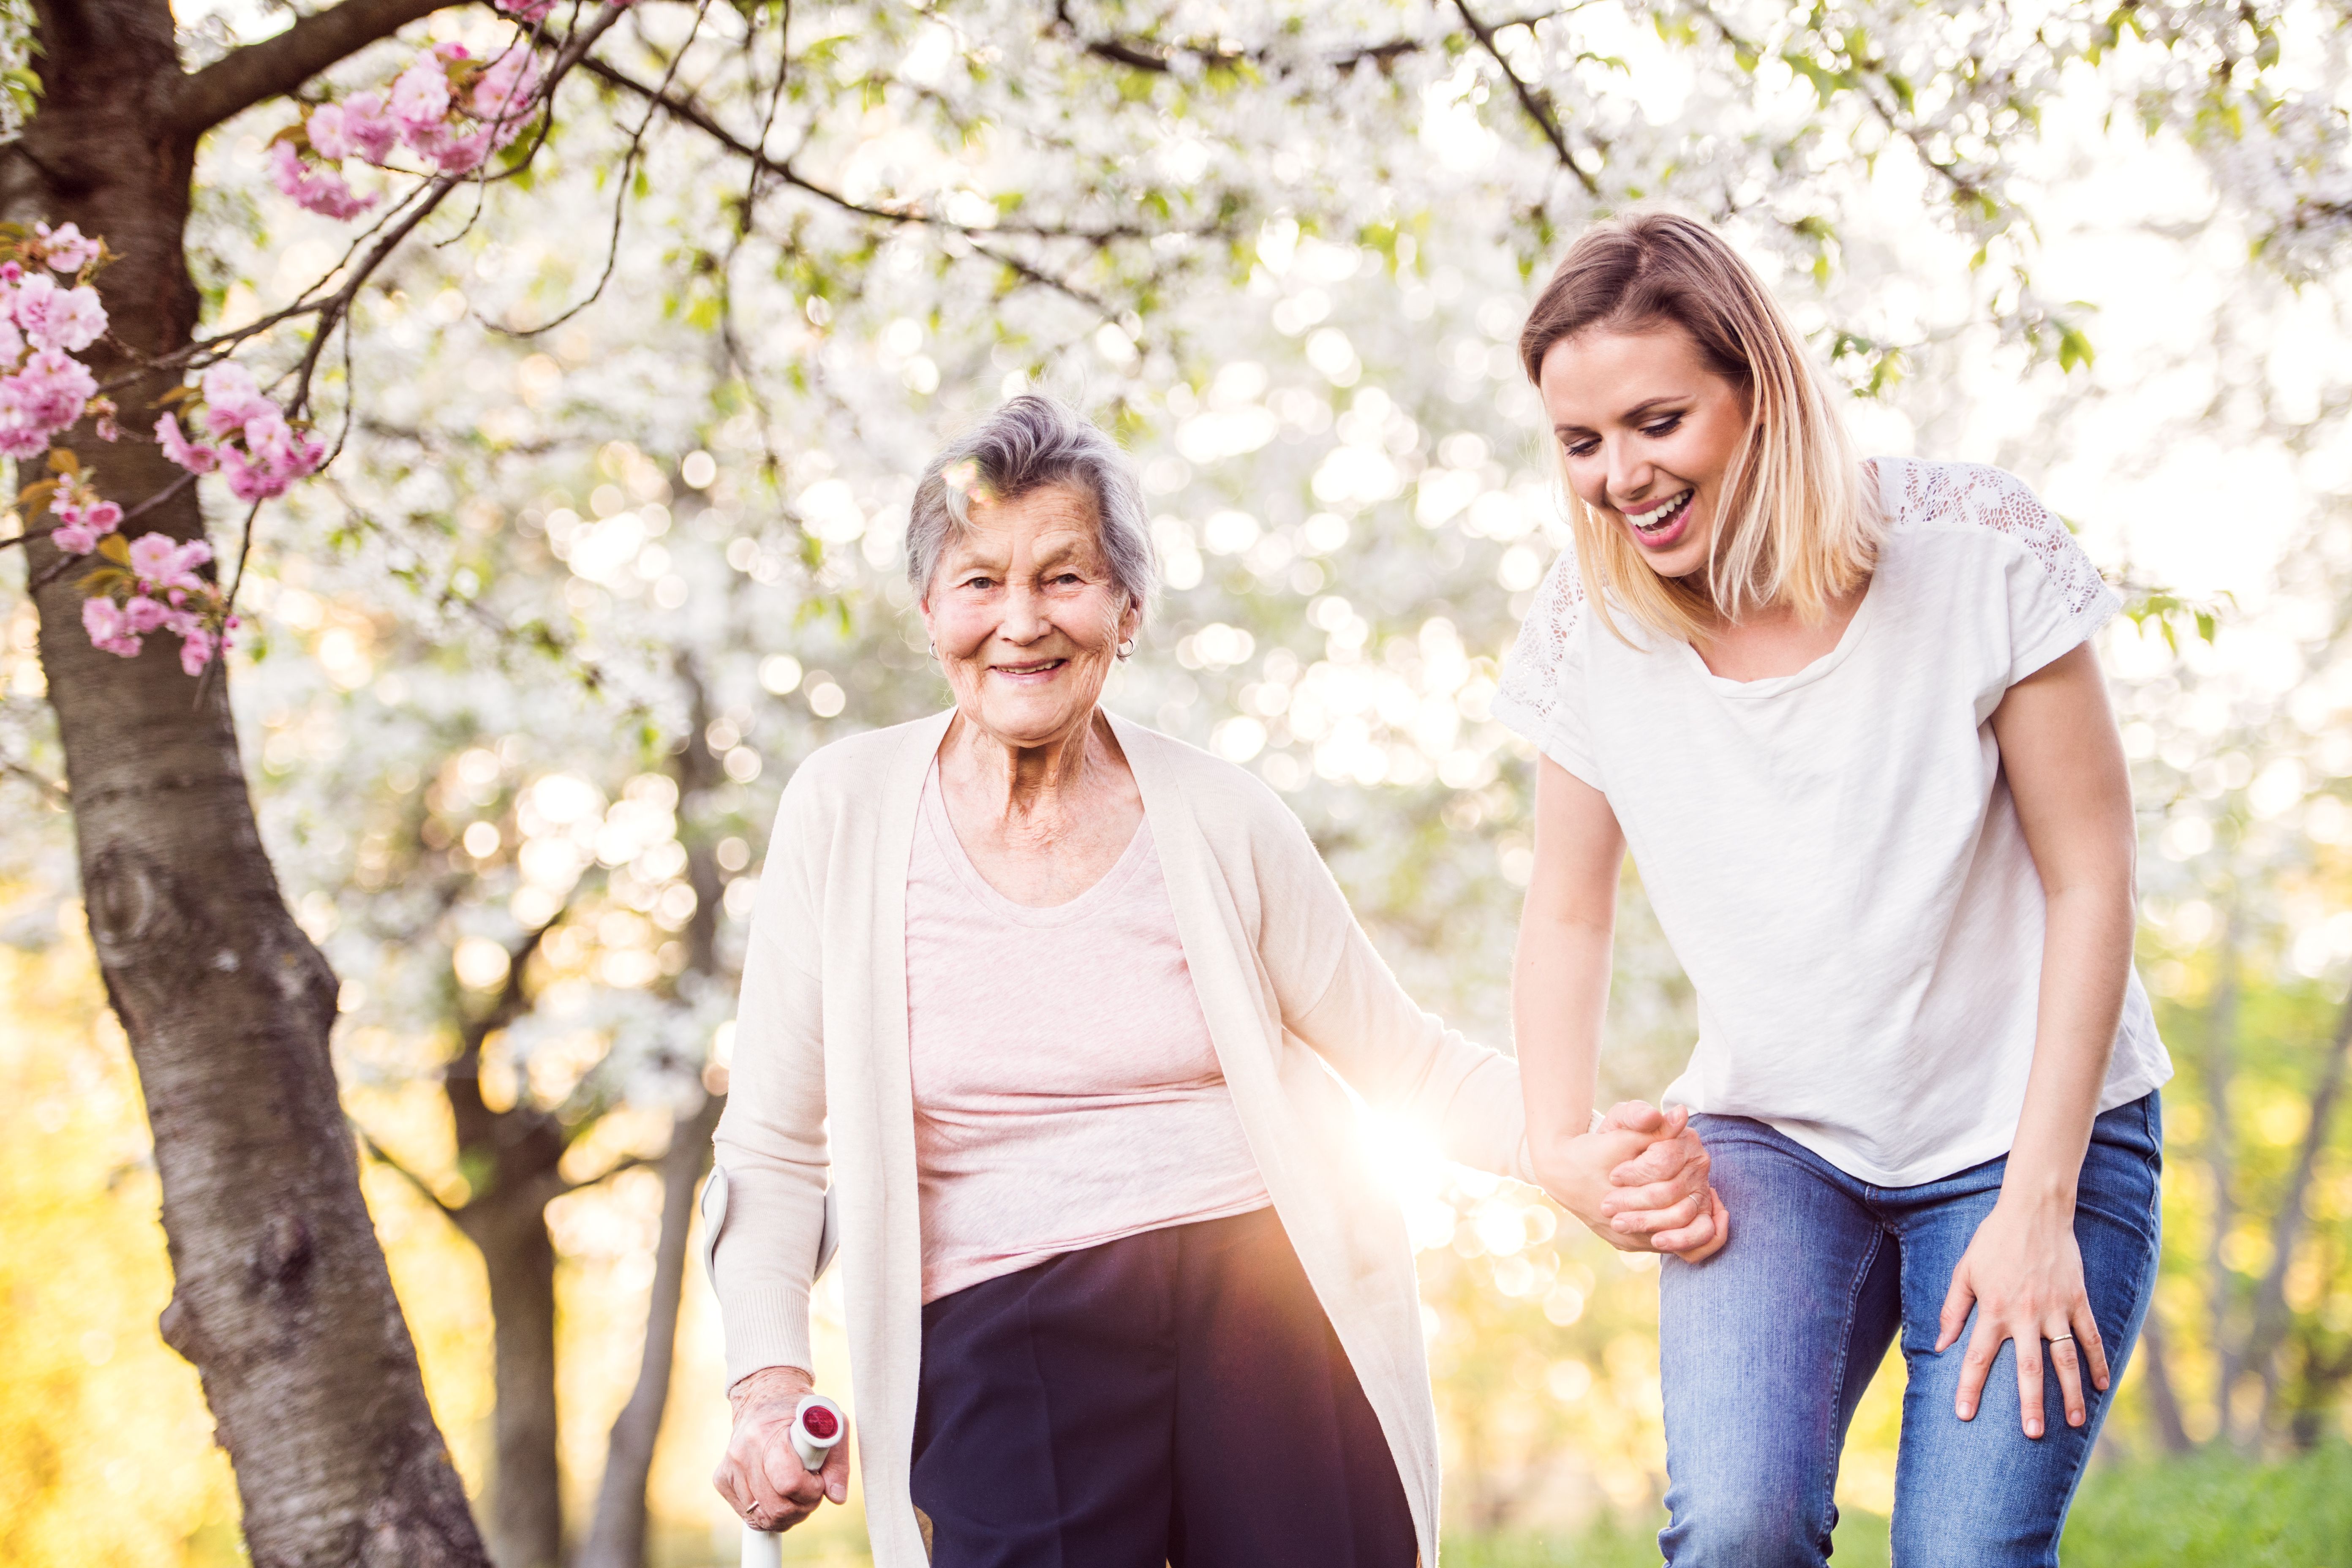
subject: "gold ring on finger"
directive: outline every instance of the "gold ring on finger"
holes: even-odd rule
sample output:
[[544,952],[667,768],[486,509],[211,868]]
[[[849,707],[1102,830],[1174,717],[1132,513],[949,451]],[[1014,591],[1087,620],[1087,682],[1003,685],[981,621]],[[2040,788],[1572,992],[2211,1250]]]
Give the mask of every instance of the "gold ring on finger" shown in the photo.
[[2053,1336],[2046,1336],[2048,1342],[2053,1345],[2063,1342],[2073,1342],[2075,1337],[2070,1332]]

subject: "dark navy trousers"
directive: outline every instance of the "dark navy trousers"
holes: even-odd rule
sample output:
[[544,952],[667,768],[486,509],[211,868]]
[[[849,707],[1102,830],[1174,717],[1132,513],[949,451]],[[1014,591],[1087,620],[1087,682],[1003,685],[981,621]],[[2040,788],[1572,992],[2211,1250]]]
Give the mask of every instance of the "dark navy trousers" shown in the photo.
[[1072,1253],[943,1297],[926,1306],[912,1475],[912,1500],[930,1521],[933,1568],[1413,1568],[1417,1546],[1406,1498],[1383,1433],[1273,1209],[1152,1231]]

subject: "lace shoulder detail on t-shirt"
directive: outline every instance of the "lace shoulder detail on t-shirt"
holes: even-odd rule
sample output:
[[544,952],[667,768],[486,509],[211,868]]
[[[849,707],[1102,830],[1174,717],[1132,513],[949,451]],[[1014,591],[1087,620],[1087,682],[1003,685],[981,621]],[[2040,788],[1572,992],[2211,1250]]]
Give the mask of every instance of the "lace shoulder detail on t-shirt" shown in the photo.
[[1900,463],[1900,489],[1895,499],[1896,526],[1968,523],[2004,535],[2028,550],[2041,563],[2071,618],[2092,612],[2108,590],[2098,571],[2061,519],[2046,506],[2025,482],[2004,469],[1979,464],[1910,460]]
[[1586,595],[1573,545],[1563,547],[1538,589],[1500,675],[1495,710],[1508,727],[1539,743],[1562,694],[1561,681],[1574,632],[1584,614]]

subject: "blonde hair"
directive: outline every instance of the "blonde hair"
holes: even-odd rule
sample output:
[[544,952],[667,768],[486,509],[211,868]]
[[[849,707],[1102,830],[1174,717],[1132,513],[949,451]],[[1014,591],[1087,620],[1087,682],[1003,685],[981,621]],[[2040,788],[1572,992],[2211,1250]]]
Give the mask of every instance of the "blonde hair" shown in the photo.
[[1686,642],[1706,637],[1717,616],[1736,621],[1752,608],[1785,602],[1807,623],[1820,624],[1834,601],[1868,579],[1882,527],[1834,400],[1793,328],[1752,270],[1722,238],[1696,220],[1654,212],[1605,222],[1583,233],[1536,299],[1518,346],[1528,379],[1538,384],[1543,358],[1554,344],[1591,328],[1623,332],[1677,326],[1690,336],[1708,365],[1738,386],[1748,412],[1748,429],[1725,473],[1706,572],[1685,580],[1663,577],[1643,561],[1637,545],[1567,486],[1567,505],[1578,561],[1595,610],[1613,635],[1629,641],[1609,613],[1611,599],[1650,629]]

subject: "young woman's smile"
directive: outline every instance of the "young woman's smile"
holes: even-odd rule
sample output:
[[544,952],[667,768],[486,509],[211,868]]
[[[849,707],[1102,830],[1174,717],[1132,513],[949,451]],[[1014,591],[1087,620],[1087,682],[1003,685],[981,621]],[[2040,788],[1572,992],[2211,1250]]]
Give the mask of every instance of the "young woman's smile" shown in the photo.
[[1558,438],[1570,484],[1584,503],[1614,519],[1659,575],[1676,579],[1705,571],[1710,557],[1724,477],[1747,434],[1748,413],[1738,385],[1711,366],[1687,331],[1666,323],[1625,332],[1597,326],[1554,342],[1542,360],[1539,390]]

